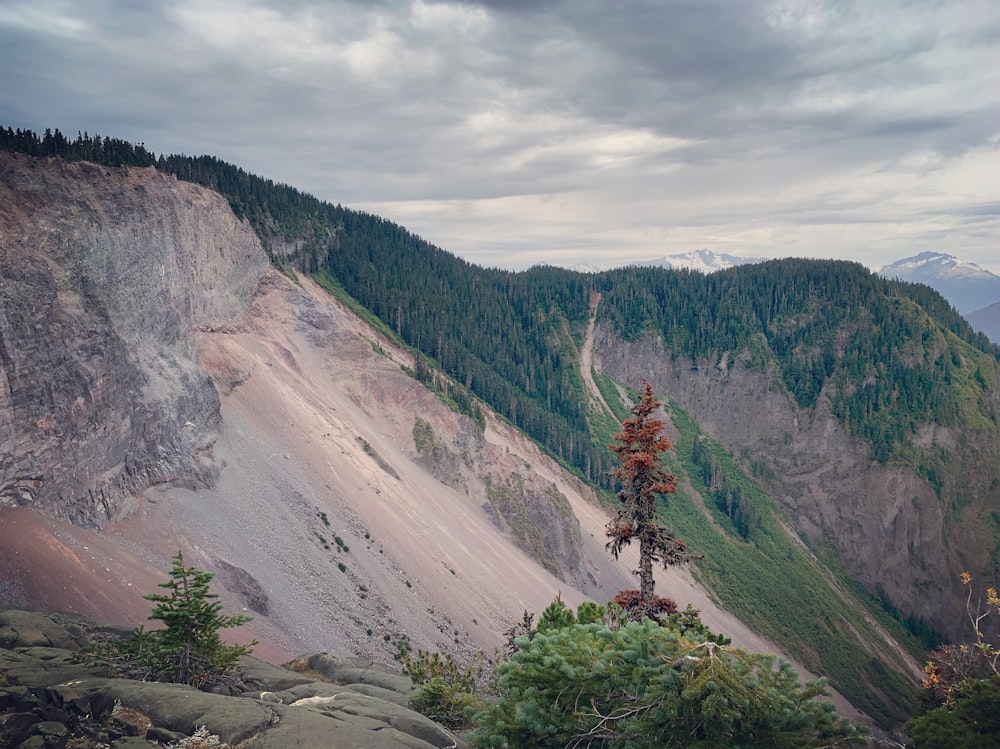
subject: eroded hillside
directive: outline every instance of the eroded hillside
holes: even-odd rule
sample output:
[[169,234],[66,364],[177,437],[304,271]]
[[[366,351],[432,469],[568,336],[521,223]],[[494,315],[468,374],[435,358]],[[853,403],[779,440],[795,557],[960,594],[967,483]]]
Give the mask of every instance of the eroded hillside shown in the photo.
[[152,484],[166,482],[194,487],[212,484],[216,470],[210,456],[218,414],[218,397],[209,379],[194,362],[190,330],[228,320],[246,306],[267,263],[259,241],[247,225],[236,220],[225,200],[215,193],[146,168],[117,169],[0,152],[0,505],[30,504],[49,515],[96,527],[117,516],[123,500]]
[[[64,609],[138,625],[149,608],[140,596],[154,589],[179,547],[191,562],[217,573],[229,607],[249,609],[256,617],[243,636],[260,638],[259,652],[274,659],[316,648],[389,660],[400,637],[420,646],[457,651],[493,648],[524,609],[538,612],[559,593],[572,605],[587,595],[602,600],[629,586],[634,554],[613,563],[604,550],[605,513],[587,488],[544,455],[535,444],[485,409],[485,430],[455,411],[403,370],[415,362],[306,278],[293,281],[265,268],[259,242],[215,194],[145,169],[114,169],[3,155],[4,382],[2,411],[4,505],[0,510],[0,594],[4,604]],[[713,603],[684,570],[661,575],[660,592],[699,607],[709,625],[756,650],[777,651]]]

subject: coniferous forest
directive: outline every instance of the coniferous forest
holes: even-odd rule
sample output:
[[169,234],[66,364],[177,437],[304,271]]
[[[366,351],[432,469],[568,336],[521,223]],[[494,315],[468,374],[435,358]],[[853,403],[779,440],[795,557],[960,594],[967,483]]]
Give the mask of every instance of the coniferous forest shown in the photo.
[[313,275],[321,272],[465,390],[455,399],[471,408],[470,394],[483,400],[589,481],[612,490],[606,445],[595,444],[575,364],[575,349],[587,317],[590,290],[602,291],[600,315],[629,340],[651,331],[662,336],[671,354],[695,360],[742,353],[748,366],[776,367],[787,390],[801,407],[813,407],[823,387],[830,382],[831,410],[848,429],[870,443],[875,460],[906,459],[913,434],[924,422],[952,426],[990,390],[1000,350],[972,328],[938,293],[923,285],[881,279],[856,262],[790,259],[743,266],[712,275],[639,266],[586,275],[550,266],[518,272],[481,268],[436,247],[387,219],[323,202],[292,187],[259,177],[213,157],[161,156],[118,139],[79,134],[72,141],[56,130],[43,134],[0,127],[0,147],[37,156],[55,156],[116,166],[150,166],[222,193],[237,215],[250,221],[274,261]]
[[[587,275],[549,266],[516,272],[478,267],[438,248],[387,219],[324,202],[294,188],[259,177],[213,157],[164,156],[117,139],[81,133],[71,140],[57,130],[43,134],[0,127],[0,148],[35,156],[91,161],[108,166],[151,167],[218,191],[253,227],[276,266],[310,275],[378,320],[383,332],[415,350],[417,378],[439,389],[456,407],[481,423],[480,400],[538,442],[553,457],[609,496],[616,488],[608,431],[589,410],[579,372],[579,348],[590,312],[591,293],[601,292],[598,320],[611,325],[624,340],[657,335],[673,357],[769,371],[799,409],[827,408],[849,432],[869,446],[872,462],[912,467],[956,508],[964,498],[949,494],[947,458],[918,448],[917,435],[924,424],[961,428],[972,423],[997,434],[997,408],[991,404],[1000,363],[1000,349],[970,327],[939,294],[926,286],[878,278],[859,263],[786,258],[710,274],[636,266]],[[707,581],[721,587],[744,585],[724,578],[723,558],[748,571],[768,554],[786,554],[776,543],[780,535],[759,493],[710,440],[702,440],[692,423],[677,446],[681,458],[689,462],[691,481],[736,540],[705,563]],[[865,662],[863,652],[844,654],[842,643],[825,629],[804,646],[816,648],[818,665],[849,689],[853,680],[861,691],[886,678],[881,661]],[[885,613],[929,646],[941,639],[928,623],[899,611],[880,591],[865,591]],[[882,714],[887,724],[900,721],[912,698],[879,695],[864,705],[870,715]],[[693,522],[677,519],[687,537],[697,532]],[[791,626],[796,612],[783,612],[784,625]],[[824,614],[809,613],[811,626]],[[775,591],[756,591],[758,601]],[[780,593],[774,596],[774,608],[783,605]],[[675,410],[675,424],[688,418]],[[752,621],[752,607],[739,613]],[[839,675],[833,661],[843,655]]]

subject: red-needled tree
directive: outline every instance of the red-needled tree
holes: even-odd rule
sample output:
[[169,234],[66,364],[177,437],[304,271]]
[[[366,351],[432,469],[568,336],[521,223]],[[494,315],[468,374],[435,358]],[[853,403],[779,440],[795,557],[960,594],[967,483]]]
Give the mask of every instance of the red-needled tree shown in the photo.
[[630,409],[631,417],[625,420],[622,431],[615,436],[616,443],[609,447],[616,455],[621,466],[611,472],[623,483],[618,495],[621,504],[616,517],[607,527],[608,549],[617,560],[623,547],[635,540],[639,541],[639,568],[634,572],[640,579],[638,614],[655,617],[662,607],[654,592],[653,565],[659,563],[668,566],[688,561],[693,557],[686,550],[684,542],[673,537],[657,519],[656,496],[676,492],[677,477],[665,471],[659,463],[660,454],[671,448],[669,440],[662,434],[664,422],[652,416],[661,403],[655,400],[651,384],[644,379],[641,397]]

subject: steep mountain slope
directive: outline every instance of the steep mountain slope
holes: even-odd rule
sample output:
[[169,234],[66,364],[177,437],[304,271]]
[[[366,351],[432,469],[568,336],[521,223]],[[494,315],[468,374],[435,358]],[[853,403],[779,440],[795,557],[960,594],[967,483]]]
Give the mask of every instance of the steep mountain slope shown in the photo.
[[[908,614],[924,618],[947,637],[962,637],[961,594],[954,582],[965,568],[988,580],[994,576],[1000,473],[998,351],[984,342],[936,296],[921,296],[923,287],[887,285],[857,265],[806,261],[774,261],[713,274],[711,284],[652,270],[609,280],[603,306],[606,324],[595,348],[595,364],[612,377],[628,382],[650,372],[655,386],[678,402],[711,435],[735,453],[760,464],[760,483],[785,506],[797,529],[819,551],[826,550],[872,591]],[[691,321],[682,316],[687,309],[697,316]]]
[[[600,600],[629,585],[634,553],[614,563],[603,549],[606,514],[589,489],[486,408],[481,429],[404,371],[416,368],[411,354],[387,340],[306,278],[295,282],[263,266],[259,242],[212,193],[146,169],[112,169],[3,155],[7,191],[2,194],[4,281],[4,445],[12,445],[2,479],[16,488],[19,461],[30,460],[39,485],[8,493],[0,514],[0,597],[5,605],[54,607],[138,625],[149,608],[140,596],[156,588],[178,547],[191,562],[217,573],[229,606],[249,608],[256,617],[244,634],[263,640],[257,652],[276,659],[316,647],[389,660],[400,638],[419,646],[460,652],[475,648],[492,649],[524,609],[539,611],[560,592],[571,605],[590,595]],[[78,386],[91,418],[72,420],[75,397],[36,405],[54,415],[63,451],[35,449],[25,441],[38,417],[23,393],[41,351],[51,349],[44,380],[53,394]],[[138,418],[150,442],[169,438],[172,427],[201,434],[173,452],[176,466],[194,462],[213,478],[196,485],[184,472],[130,471],[125,457],[136,438],[130,431]],[[702,608],[706,622],[755,650],[776,650],[711,601],[686,570],[660,576],[661,592]],[[130,376],[109,401],[90,395],[113,377],[117,366]],[[252,294],[233,299],[220,283],[227,273],[238,291],[252,278]],[[195,401],[176,398],[193,381],[207,393]],[[131,342],[116,359],[107,355],[121,337]],[[147,413],[152,395],[176,399]],[[61,493],[46,494],[52,476],[63,476]],[[43,267],[27,287],[22,267]],[[80,336],[89,342],[90,359],[77,356]],[[122,282],[114,269],[133,269],[130,282]],[[108,502],[94,513],[92,491]],[[92,452],[77,457],[72,446],[85,444]],[[33,304],[45,311],[22,323]],[[207,206],[216,217],[202,226]],[[167,285],[174,272],[185,279]]]
[[915,256],[902,259],[885,266],[879,270],[879,275],[886,278],[894,278],[906,281],[925,284],[938,291],[964,315],[1000,301],[1000,277],[974,263],[962,261],[951,255],[938,252],[924,252]]
[[[742,580],[773,573],[767,554],[800,559],[816,573],[804,587],[790,575],[771,593],[836,610],[852,596],[831,599],[817,556],[860,577],[889,609],[952,635],[960,603],[950,580],[964,567],[988,577],[996,543],[997,355],[929,288],[878,280],[857,265],[819,262],[765,263],[706,275],[649,268],[585,276],[547,267],[515,274],[472,267],[385,220],[325,204],[211,159],[169,158],[157,167],[223,190],[277,264],[313,275],[376,328],[365,327],[303,278],[298,286],[268,273],[248,316],[198,326],[196,375],[214,379],[207,416],[186,419],[204,434],[196,464],[209,479],[196,494],[179,488],[110,507],[112,517],[136,513],[109,529],[133,555],[162,567],[181,544],[253,606],[266,594],[269,614],[256,624],[283,648],[330,636],[347,649],[387,656],[404,630],[419,644],[460,647],[495,643],[498,631],[525,607],[539,609],[561,587],[572,602],[585,591],[601,598],[630,582],[619,566],[609,566],[602,548],[603,516],[581,478],[607,488],[609,420],[596,414],[580,371],[595,291],[601,292],[594,335],[595,383],[612,406],[616,383],[633,386],[645,375],[725,447],[749,480],[781,501],[790,519],[768,509],[767,545],[752,540],[752,525],[730,505],[712,509],[714,486],[687,464],[684,511],[734,549],[706,545],[702,552],[728,559]],[[900,677],[912,666],[879,634],[865,665],[866,687],[892,692],[878,675],[887,663]],[[708,609],[708,622],[740,641],[746,630],[713,608],[682,578],[667,578],[667,593]],[[857,644],[875,630],[850,634],[824,612],[796,638],[847,636]],[[899,715],[898,694],[872,697],[888,721]],[[677,432],[689,462],[696,426]],[[196,345],[181,333],[174,342],[190,357]],[[137,243],[164,252],[155,231]],[[10,498],[23,503],[33,496],[18,483]],[[701,571],[711,583],[725,583],[707,563]],[[108,512],[74,517],[80,522],[103,522]],[[576,478],[556,468],[548,456],[575,470]],[[143,403],[125,391],[126,411]],[[196,485],[177,471],[165,480]],[[836,638],[823,642],[824,652],[837,653]],[[869,575],[889,549],[885,570]],[[836,585],[862,586],[834,573]],[[725,594],[752,600],[731,584]],[[542,450],[507,425],[522,427]],[[120,293],[104,285],[93,298]],[[10,595],[34,595],[27,585]]]

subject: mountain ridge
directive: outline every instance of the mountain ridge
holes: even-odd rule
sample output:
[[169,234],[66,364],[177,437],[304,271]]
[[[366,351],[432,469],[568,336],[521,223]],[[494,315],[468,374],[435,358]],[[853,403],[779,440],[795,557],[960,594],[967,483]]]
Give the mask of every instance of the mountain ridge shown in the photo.
[[[317,214],[284,214],[290,227],[293,220],[308,228],[309,238],[286,237],[282,244],[275,241],[274,227],[263,235],[272,251],[272,260],[294,277],[304,270],[310,274],[323,266],[343,294],[378,315],[372,318],[383,327],[343,338],[336,336],[331,316],[307,279],[299,278],[301,287],[310,289],[292,313],[285,311],[287,329],[280,332],[267,322],[272,316],[261,302],[250,310],[250,318],[238,324],[231,319],[195,332],[201,341],[212,344],[213,353],[201,363],[212,372],[223,410],[223,426],[257,418],[253,404],[262,402],[261,390],[226,421],[225,402],[245,396],[278,373],[293,380],[313,362],[318,366],[323,358],[316,351],[317,342],[325,342],[319,350],[339,350],[346,340],[354,341],[352,357],[366,351],[360,382],[350,394],[341,394],[338,409],[355,413],[360,422],[385,423],[379,409],[394,404],[390,411],[414,409],[396,400],[373,377],[388,362],[396,382],[405,383],[405,393],[427,393],[418,397],[421,415],[444,407],[439,397],[426,390],[412,390],[418,383],[401,372],[405,366],[446,397],[454,393],[453,407],[474,413],[475,400],[488,398],[502,408],[499,420],[487,415],[488,425],[513,424],[529,427],[547,452],[578,472],[576,478],[561,477],[556,484],[557,491],[568,497],[581,478],[599,482],[603,468],[597,462],[607,450],[597,445],[607,440],[594,433],[594,417],[575,401],[582,387],[578,371],[580,345],[593,313],[589,305],[594,287],[623,294],[603,296],[598,312],[601,316],[618,310],[600,329],[606,341],[613,329],[607,322],[623,323],[621,346],[648,339],[670,343],[672,350],[662,349],[654,358],[635,358],[652,372],[679,361],[679,372],[696,370],[719,373],[718,396],[711,408],[692,399],[693,413],[699,420],[731,410],[740,398],[758,406],[769,398],[775,399],[775,411],[793,427],[789,432],[795,440],[795,420],[821,422],[828,431],[837,425],[817,412],[836,395],[831,388],[850,382],[830,379],[828,360],[816,355],[813,348],[820,341],[819,354],[828,351],[835,365],[843,344],[842,333],[831,334],[829,341],[799,335],[798,331],[826,333],[815,326],[826,318],[808,306],[823,298],[819,289],[860,279],[873,294],[886,296],[885,316],[864,325],[915,324],[906,341],[917,341],[925,328],[943,365],[951,360],[952,378],[964,387],[973,382],[984,399],[992,391],[993,401],[982,401],[987,408],[996,401],[996,356],[980,348],[966,325],[949,311],[940,298],[916,287],[872,280],[853,265],[772,261],[761,266],[732,269],[710,277],[648,268],[653,283],[642,284],[610,274],[591,279],[553,269],[540,268],[520,274],[494,273],[474,269],[429,247],[383,219],[359,216],[333,206],[324,209],[335,222],[331,224]],[[800,308],[793,299],[772,298],[780,315],[770,319],[762,309],[760,319],[770,321],[762,344],[752,331],[757,323],[745,316],[746,331],[732,326],[739,320],[712,295],[699,308],[699,315],[685,321],[684,329],[655,328],[664,322],[656,310],[663,296],[691,295],[704,301],[707,291],[750,279],[764,280],[796,269],[805,273],[803,283],[817,285],[804,297],[807,304]],[[385,433],[395,436],[388,440],[380,430],[359,432],[343,427],[337,444],[343,460],[362,467],[379,480],[368,479],[340,492],[345,498],[355,493],[366,498],[363,508],[378,502],[395,480],[392,475],[417,475],[401,469],[399,451],[405,449],[410,459],[423,461],[422,471],[433,471],[440,461],[419,454],[413,434],[416,424],[411,422],[409,432],[397,424]],[[292,471],[278,470],[283,480],[262,492],[229,491],[231,496],[269,494],[292,497],[291,506],[310,529],[304,538],[316,543],[330,574],[359,586],[372,587],[331,565],[336,558],[349,569],[353,558],[329,537],[335,532],[326,529],[320,516],[324,511],[331,522],[336,518],[329,509],[321,509],[319,497],[325,494],[320,485],[288,495],[283,486],[300,486],[303,476],[316,476],[328,470],[322,459],[310,467],[300,464],[296,451],[286,451],[277,446],[257,454],[256,461],[282,466],[289,460],[298,466]],[[954,430],[946,424],[934,425],[935,415],[929,422],[917,421],[918,431],[912,436],[902,432],[905,439],[886,453],[885,463],[902,478],[905,490],[915,489],[931,509],[945,501],[961,486],[960,465],[952,472],[937,473],[945,468],[932,462],[922,468],[907,462],[914,458],[907,450],[919,448],[922,440],[931,451],[954,452]],[[502,480],[492,479],[489,487],[483,478],[467,474],[464,455],[476,445],[475,428],[469,422],[465,428],[448,427],[447,451],[441,452],[447,471],[427,485],[429,494],[462,489],[462,482],[490,505],[490,495],[501,509],[519,491],[517,482],[505,477],[526,476],[541,464],[543,452],[531,447],[531,456],[506,465]],[[508,352],[518,365],[498,379],[499,372],[488,373],[486,354],[471,337],[451,336],[449,319],[440,316],[441,304],[451,292],[472,326],[458,333],[469,336],[477,324],[498,331],[491,340],[493,349]],[[282,431],[317,418],[302,410],[305,403],[322,404],[324,399],[310,394],[310,387],[284,385],[287,399],[280,408],[298,415],[286,424],[279,419],[265,428],[229,431],[227,439],[234,439],[242,430],[250,434],[295,436],[296,431]],[[171,502],[159,503],[143,497],[132,510],[166,520],[166,505],[204,513],[205,509],[197,500],[218,491],[204,486],[197,495],[171,489]],[[848,549],[855,542],[870,555],[873,548],[885,549],[883,520],[870,518],[871,532],[847,538]],[[364,528],[346,516],[337,520],[342,542],[353,550],[368,546]],[[871,460],[862,434],[842,435],[853,457],[843,468],[850,470]],[[290,299],[291,284],[269,271],[269,280],[260,291],[259,301],[276,293]],[[356,630],[362,625],[345,620],[337,624],[347,636],[353,647],[372,647],[372,637]],[[435,269],[434,303],[412,291],[406,283],[427,278],[427,268]],[[725,389],[727,377],[734,386],[745,371],[751,375],[758,370],[769,373],[770,380],[759,386]],[[943,530],[931,523],[923,530],[930,535],[912,537],[916,550],[941,542]],[[447,587],[464,571],[441,558],[439,570],[431,563]],[[737,310],[753,311],[760,300],[735,286]],[[972,551],[985,548],[980,539],[944,536],[949,551],[965,543]],[[492,319],[493,309],[474,305],[493,296],[499,301],[498,308],[510,319],[500,326]],[[424,641],[447,646],[440,626],[448,626],[438,618]],[[219,480],[232,481],[235,476],[254,475],[249,463],[237,471],[222,469]],[[916,515],[902,505],[891,519],[890,526],[908,522]],[[267,335],[247,341],[234,350],[235,340],[258,328]],[[975,496],[972,505],[966,500],[964,513],[982,511],[986,497]],[[356,587],[353,591],[360,601],[388,600]],[[603,522],[590,520],[589,530],[580,534],[585,543],[588,531],[601,538]],[[886,508],[883,503],[893,487],[881,487],[873,508]],[[914,601],[888,589],[889,601],[910,606]],[[947,610],[946,581],[940,583],[943,601],[932,601],[938,611]],[[539,420],[546,404],[560,409],[550,421]],[[404,600],[413,588],[402,585],[388,598]],[[311,376],[310,381],[342,378],[344,370],[333,369],[325,377]],[[245,222],[252,223],[256,203],[244,203]],[[727,425],[721,421],[711,429],[720,440],[726,437]],[[784,429],[777,430],[770,449],[781,450]],[[391,293],[383,295],[375,286],[391,281],[397,284]],[[256,505],[247,515],[265,518],[267,506]],[[508,537],[516,536],[518,521],[505,520]],[[767,462],[760,468],[763,477],[781,467]],[[823,447],[810,448],[807,440],[801,448],[822,458]],[[193,162],[188,166],[204,166],[207,178],[218,165]],[[914,348],[901,366],[910,367],[920,349]],[[224,460],[226,449],[223,442],[216,442],[215,454]],[[312,439],[332,431],[319,428],[307,430]],[[400,347],[389,362],[383,354],[392,346]],[[814,525],[827,531],[837,527],[824,520]],[[333,418],[331,409],[318,405],[324,419]],[[218,526],[210,538],[225,538],[226,531]],[[729,442],[734,456],[744,447],[737,442]],[[205,543],[192,535],[187,541],[197,548]],[[397,529],[398,545],[406,547],[406,537]],[[301,197],[296,199],[315,212],[314,204]],[[940,626],[941,614],[925,610]],[[302,497],[317,497],[311,510]],[[438,422],[430,424],[435,436],[443,428]],[[141,525],[127,517],[122,528]],[[200,513],[195,528],[210,521]],[[836,289],[830,289],[828,301],[837,301]],[[843,523],[849,529],[856,520],[846,516]],[[255,578],[265,577],[259,568],[250,571]],[[529,548],[535,543],[526,535],[522,543]],[[575,431],[582,415],[585,431]],[[583,558],[602,559],[597,553],[587,553]],[[976,517],[971,515],[962,521],[971,526]],[[514,331],[520,337],[509,340],[503,337]],[[813,470],[802,473],[808,489],[809,475]],[[302,446],[297,451],[305,453],[316,448]],[[989,469],[980,472],[988,485]],[[756,423],[748,414],[747,429]],[[393,264],[406,263],[403,273]],[[808,520],[808,513],[800,513],[799,521]],[[685,349],[697,354],[685,359]],[[184,165],[177,161],[173,168],[179,171]],[[318,561],[314,559],[307,563],[311,570]],[[548,490],[542,487],[537,496],[544,496]],[[414,616],[422,620],[425,616],[414,610]],[[978,361],[979,369],[965,366]],[[966,419],[960,413],[947,418]],[[343,528],[353,529],[349,539]],[[446,374],[454,378],[446,386]],[[324,550],[321,535],[330,548]],[[275,589],[273,577],[267,588]],[[377,645],[385,654],[390,648]],[[237,200],[229,193],[230,205]],[[646,325],[645,338],[639,328]],[[421,374],[423,365],[431,368]],[[974,379],[977,372],[983,384]]]
[[964,315],[986,307],[1000,300],[1000,277],[974,263],[963,261],[952,255],[941,252],[927,251],[914,256],[901,259],[883,267],[878,272],[879,276],[926,284],[938,291]]

